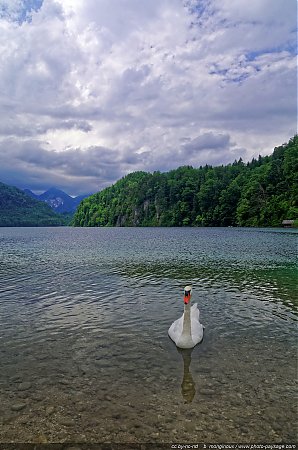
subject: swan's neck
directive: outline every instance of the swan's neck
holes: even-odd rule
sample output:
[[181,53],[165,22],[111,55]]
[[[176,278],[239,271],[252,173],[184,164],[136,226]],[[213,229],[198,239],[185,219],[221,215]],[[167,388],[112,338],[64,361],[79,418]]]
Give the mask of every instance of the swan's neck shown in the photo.
[[182,334],[184,335],[191,336],[191,325],[190,312],[191,308],[190,301],[189,303],[184,305],[184,314],[183,327]]

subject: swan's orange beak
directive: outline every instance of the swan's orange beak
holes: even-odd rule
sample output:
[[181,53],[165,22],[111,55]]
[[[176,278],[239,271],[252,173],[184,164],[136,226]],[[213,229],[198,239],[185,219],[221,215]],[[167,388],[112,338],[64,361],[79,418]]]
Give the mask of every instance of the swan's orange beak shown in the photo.
[[189,291],[185,291],[184,296],[184,303],[186,306],[189,302],[191,297],[191,292]]

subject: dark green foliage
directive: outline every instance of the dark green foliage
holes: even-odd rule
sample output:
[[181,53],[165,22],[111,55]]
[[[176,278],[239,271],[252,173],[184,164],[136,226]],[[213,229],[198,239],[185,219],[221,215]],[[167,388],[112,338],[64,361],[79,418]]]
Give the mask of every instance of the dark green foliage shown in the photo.
[[127,175],[112,186],[83,200],[74,216],[73,225],[78,226],[280,226],[284,219],[298,219],[298,137],[294,136],[288,143],[276,148],[271,156],[260,157],[247,164],[240,160],[226,166],[215,167],[207,166],[196,169],[187,165],[166,173],[155,172],[152,174],[144,172],[137,172]]
[[23,191],[11,186],[1,183],[0,184],[0,226],[8,226],[6,227],[15,226],[55,226],[68,225],[70,218],[67,216],[63,217],[62,215],[57,214],[46,204],[31,197],[23,192]]

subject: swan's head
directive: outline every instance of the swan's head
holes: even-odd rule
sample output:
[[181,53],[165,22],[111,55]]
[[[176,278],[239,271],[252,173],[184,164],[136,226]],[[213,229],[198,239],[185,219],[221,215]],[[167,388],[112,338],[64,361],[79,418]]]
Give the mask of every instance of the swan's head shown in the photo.
[[190,302],[192,291],[192,286],[189,285],[184,288],[184,304],[186,305]]

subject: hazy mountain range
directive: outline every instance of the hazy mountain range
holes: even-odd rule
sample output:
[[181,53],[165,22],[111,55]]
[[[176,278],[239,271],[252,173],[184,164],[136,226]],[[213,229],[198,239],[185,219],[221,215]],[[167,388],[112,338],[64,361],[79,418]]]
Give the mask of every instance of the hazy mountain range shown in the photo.
[[74,213],[82,200],[91,194],[85,195],[81,195],[76,197],[72,197],[65,193],[65,192],[54,187],[52,187],[43,193],[39,195],[34,193],[28,189],[24,189],[25,193],[33,198],[44,202],[48,204],[55,212],[62,213]]

